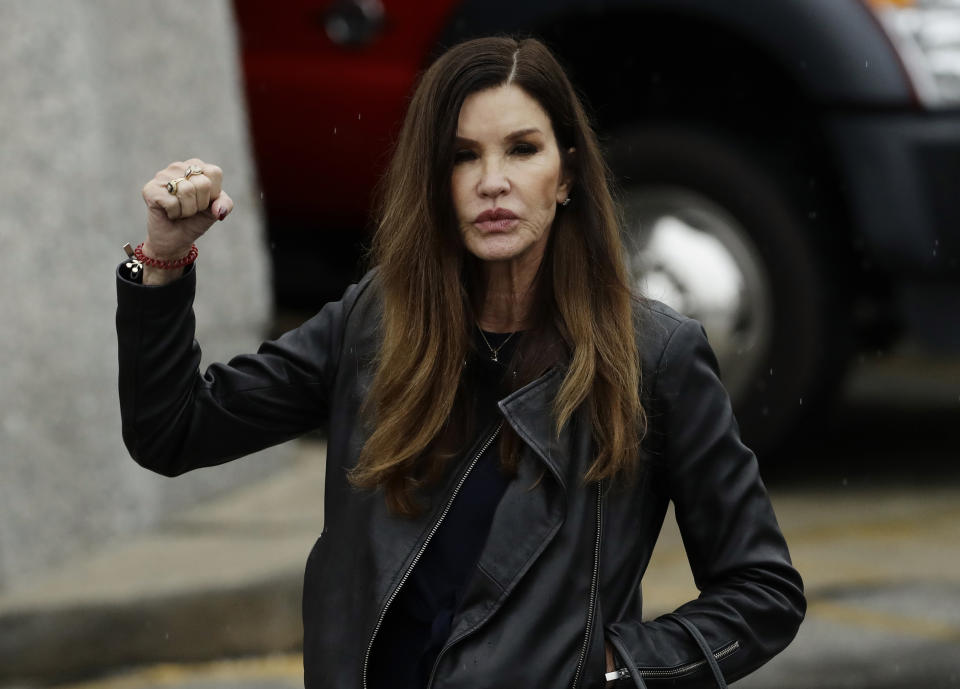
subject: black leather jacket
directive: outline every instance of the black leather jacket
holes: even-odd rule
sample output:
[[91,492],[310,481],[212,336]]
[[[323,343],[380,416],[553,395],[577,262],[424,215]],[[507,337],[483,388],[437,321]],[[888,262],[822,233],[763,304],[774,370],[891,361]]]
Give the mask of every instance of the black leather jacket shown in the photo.
[[[645,443],[649,468],[633,483],[584,484],[581,478],[592,458],[589,425],[576,417],[557,438],[551,418],[552,403],[563,374],[555,369],[499,402],[503,415],[526,445],[518,471],[497,509],[485,547],[444,651],[438,657],[431,686],[437,689],[604,687],[604,639],[616,647],[618,667],[631,668],[617,685],[715,686],[710,666],[695,637],[700,635],[729,682],[750,672],[784,648],[794,636],[806,609],[801,580],[791,563],[752,453],[742,444],[714,359],[700,325],[653,301],[643,309],[640,331],[644,398],[651,425]],[[369,275],[299,328],[261,346],[257,354],[240,356],[200,373],[192,305],[196,276],[191,270],[183,278],[163,287],[143,287],[118,276],[119,387],[124,440],[135,461],[166,476],[228,461],[324,425],[328,432],[324,528],[307,560],[303,601],[305,682],[308,689],[364,687],[369,650],[386,608],[427,544],[475,453],[469,454],[431,494],[430,509],[418,519],[389,517],[382,494],[353,490],[345,478],[367,436],[359,409],[372,378],[380,309],[375,276]],[[640,583],[671,499],[700,595],[671,615],[642,623]]]

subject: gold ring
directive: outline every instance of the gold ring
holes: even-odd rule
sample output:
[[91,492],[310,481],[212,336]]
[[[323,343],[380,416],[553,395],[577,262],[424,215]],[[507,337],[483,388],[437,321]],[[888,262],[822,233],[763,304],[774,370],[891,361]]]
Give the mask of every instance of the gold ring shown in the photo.
[[180,182],[185,181],[186,177],[180,177],[169,181],[165,184],[167,191],[172,195],[177,195],[178,186]]
[[184,179],[187,179],[193,175],[200,175],[205,174],[202,167],[194,165],[190,165],[186,170],[185,174]]

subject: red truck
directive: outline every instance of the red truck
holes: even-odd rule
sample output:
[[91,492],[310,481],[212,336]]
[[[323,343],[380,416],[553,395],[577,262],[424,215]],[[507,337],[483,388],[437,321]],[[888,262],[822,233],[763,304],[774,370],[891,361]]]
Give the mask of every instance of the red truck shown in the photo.
[[276,298],[283,308],[316,308],[351,282],[367,231],[370,193],[385,163],[416,76],[443,47],[472,36],[502,33],[538,36],[556,50],[589,103],[625,206],[627,258],[646,292],[703,321],[708,331],[747,440],[762,452],[783,443],[834,391],[853,352],[884,346],[901,333],[936,346],[960,346],[960,0],[606,0],[511,0],[303,0],[274,3],[235,0],[253,139],[274,255]]

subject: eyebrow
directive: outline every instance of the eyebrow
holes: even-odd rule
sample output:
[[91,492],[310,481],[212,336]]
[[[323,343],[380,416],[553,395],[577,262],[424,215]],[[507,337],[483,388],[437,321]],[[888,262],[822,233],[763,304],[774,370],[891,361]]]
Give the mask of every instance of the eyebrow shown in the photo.
[[[542,134],[542,132],[539,128],[531,127],[514,131],[507,135],[503,140],[511,141],[522,138],[531,134],[536,134],[534,133]],[[456,140],[461,143],[468,144],[476,144],[479,143],[466,137],[456,136]]]

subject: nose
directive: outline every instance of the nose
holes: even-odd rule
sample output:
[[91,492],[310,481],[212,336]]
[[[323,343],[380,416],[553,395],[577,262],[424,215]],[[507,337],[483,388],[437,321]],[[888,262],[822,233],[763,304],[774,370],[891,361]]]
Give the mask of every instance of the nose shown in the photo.
[[510,185],[499,161],[493,160],[487,160],[482,164],[481,176],[478,183],[477,191],[480,196],[490,198],[495,198],[510,191]]

